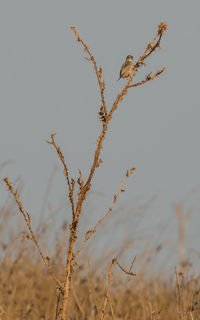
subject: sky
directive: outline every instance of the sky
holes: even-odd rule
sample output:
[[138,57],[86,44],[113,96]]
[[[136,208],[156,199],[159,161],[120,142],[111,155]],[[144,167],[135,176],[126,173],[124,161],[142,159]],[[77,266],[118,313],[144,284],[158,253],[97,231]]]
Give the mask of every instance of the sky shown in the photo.
[[[24,206],[36,218],[41,211],[48,182],[56,165],[57,169],[48,199],[55,211],[66,199],[66,190],[61,166],[53,148],[46,143],[51,133],[57,131],[56,140],[63,151],[71,176],[78,179],[78,168],[81,168],[84,178],[88,174],[101,124],[98,118],[100,98],[96,77],[92,66],[85,58],[86,54],[76,41],[70,28],[73,24],[93,53],[98,65],[102,67],[106,88],[105,94],[109,108],[125,83],[124,79],[117,83],[120,67],[129,53],[134,56],[135,61],[143,51],[147,43],[152,40],[157,30],[157,26],[162,20],[168,24],[168,30],[161,43],[163,50],[159,50],[148,59],[146,68],[142,69],[137,76],[138,81],[142,79],[150,72],[154,72],[166,65],[166,71],[157,79],[141,87],[131,89],[116,111],[110,124],[102,154],[103,164],[97,171],[94,180],[94,189],[87,201],[86,208],[91,206],[93,213],[93,220],[105,212],[125,175],[126,170],[136,166],[136,175],[129,179],[126,188],[127,192],[122,197],[120,204],[130,206],[147,201],[155,195],[159,198],[152,209],[156,221],[168,221],[173,215],[172,203],[183,202],[185,206],[193,206],[197,209],[190,230],[192,236],[198,233],[198,203],[200,175],[199,165],[200,161],[199,140],[200,133],[199,78],[200,69],[199,61],[200,51],[199,32],[200,24],[199,15],[200,5],[198,0],[185,1],[141,0],[130,1],[108,0],[61,1],[43,0],[28,1],[2,0],[0,4],[0,113],[0,165],[6,161],[11,161],[1,169],[0,195],[2,204],[8,193],[1,178],[6,176],[17,184],[19,180],[23,182],[22,195]],[[147,226],[152,226],[152,215],[146,218]]]

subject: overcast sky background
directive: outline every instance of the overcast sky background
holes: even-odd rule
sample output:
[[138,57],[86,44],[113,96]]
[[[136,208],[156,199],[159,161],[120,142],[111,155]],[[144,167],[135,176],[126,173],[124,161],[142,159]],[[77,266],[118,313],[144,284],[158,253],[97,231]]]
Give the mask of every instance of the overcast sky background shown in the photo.
[[[130,54],[137,58],[143,51],[146,44],[152,40],[161,21],[168,22],[169,29],[161,44],[165,51],[158,51],[148,59],[148,66],[139,73],[137,79],[141,80],[150,71],[155,71],[166,65],[168,70],[158,78],[142,87],[131,89],[117,110],[110,125],[102,154],[104,163],[96,172],[94,193],[90,195],[86,205],[92,210],[93,222],[110,205],[127,169],[134,166],[137,170],[136,175],[128,181],[126,194],[122,195],[121,206],[132,208],[137,200],[141,203],[147,201],[154,195],[158,197],[152,208],[155,219],[152,224],[152,215],[147,216],[145,220],[150,231],[157,221],[169,221],[173,215],[172,202],[183,201],[185,207],[192,206],[196,209],[190,225],[190,240],[198,246],[199,201],[200,163],[199,141],[200,133],[199,80],[200,69],[199,65],[200,47],[199,35],[200,25],[199,13],[200,9],[199,1],[175,0],[164,1],[160,0],[137,0],[133,1],[105,0],[64,1],[38,0],[31,1],[23,0],[1,0],[0,5],[0,146],[0,164],[7,160],[15,161],[1,170],[1,177],[8,175],[12,182],[20,176],[23,182],[22,196],[25,208],[35,217],[39,214],[47,185],[55,164],[60,166],[50,193],[50,203],[56,209],[65,197],[64,181],[60,164],[52,147],[45,142],[53,131],[57,131],[56,141],[62,148],[72,177],[78,178],[77,168],[81,168],[85,178],[88,174],[101,125],[97,115],[101,103],[95,74],[91,64],[84,59],[86,55],[75,39],[70,26],[75,25],[81,37],[85,40],[95,57],[98,65],[103,67],[103,77],[106,83],[106,99],[109,107],[126,81],[117,82],[120,68],[126,56]],[[3,181],[0,187],[2,204],[7,194]]]

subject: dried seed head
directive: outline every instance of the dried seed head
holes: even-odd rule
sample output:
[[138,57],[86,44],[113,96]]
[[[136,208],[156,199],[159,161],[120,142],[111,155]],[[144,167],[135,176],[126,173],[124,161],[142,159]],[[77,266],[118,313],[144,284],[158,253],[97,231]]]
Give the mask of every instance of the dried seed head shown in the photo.
[[168,26],[167,23],[163,22],[161,22],[158,26],[158,34],[160,35],[166,32]]

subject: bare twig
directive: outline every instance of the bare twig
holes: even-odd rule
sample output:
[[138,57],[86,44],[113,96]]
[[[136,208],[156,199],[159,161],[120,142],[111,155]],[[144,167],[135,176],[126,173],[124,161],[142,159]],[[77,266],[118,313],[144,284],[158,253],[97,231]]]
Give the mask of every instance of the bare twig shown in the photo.
[[150,314],[151,320],[153,320],[153,311],[152,306],[150,301],[148,301],[148,303]]
[[107,305],[108,299],[110,299],[110,303],[112,316],[113,318],[113,313],[110,294],[110,289],[112,281],[112,276],[114,263],[116,263],[123,272],[128,275],[135,276],[136,276],[136,274],[126,270],[121,266],[116,258],[114,259],[113,259],[110,265],[110,267],[108,275],[108,283],[107,287],[106,294],[103,306],[101,313],[101,315],[100,319],[103,320],[105,316],[106,307]]
[[56,276],[50,264],[50,260],[49,257],[45,256],[45,255],[40,247],[35,235],[32,229],[31,224],[31,220],[30,215],[26,212],[24,210],[20,199],[17,193],[17,191],[14,191],[12,183],[9,181],[7,177],[3,179],[5,180],[4,181],[7,185],[8,189],[13,196],[17,204],[18,208],[22,215],[25,221],[29,231],[30,235],[28,238],[34,242],[37,249],[38,250],[41,257],[49,272],[56,282],[61,290],[62,290],[62,285],[61,283]]
[[140,82],[133,84],[129,85],[128,88],[136,87],[146,84],[148,82],[153,80],[157,77],[162,73],[165,71],[166,67],[161,68],[163,69],[158,70],[155,74],[151,75],[152,74],[148,75],[147,75],[146,79]]
[[136,276],[136,273],[134,273],[130,271],[125,270],[119,263],[117,259],[115,259],[117,258],[113,259],[113,263],[116,263],[123,272],[128,275],[132,276]]
[[87,242],[90,238],[96,231],[97,227],[102,223],[105,218],[112,210],[116,204],[119,197],[120,193],[124,191],[123,188],[123,187],[129,176],[135,172],[136,170],[137,169],[133,168],[129,170],[128,170],[124,179],[122,182],[118,191],[114,196],[114,199],[112,204],[109,209],[108,209],[104,215],[96,224],[91,230],[87,231],[85,238],[85,240],[82,244],[80,248],[78,250],[74,255],[74,258],[76,258],[78,254],[79,254],[86,244]]
[[103,320],[105,316],[105,313],[108,300],[110,293],[110,289],[112,281],[112,275],[114,263],[114,259],[113,259],[110,265],[110,269],[108,275],[108,282],[106,294],[103,306],[101,313],[100,319]]
[[59,311],[60,300],[60,297],[61,293],[59,289],[57,300],[56,307],[55,320],[58,320],[59,314],[60,309]]
[[84,318],[85,314],[85,313],[79,301],[76,293],[74,287],[72,287],[72,293],[76,304],[83,318]]
[[80,37],[77,31],[75,26],[71,26],[71,28],[74,33],[76,37],[77,41],[81,43],[85,51],[88,53],[89,57],[88,61],[92,61],[97,78],[99,86],[101,96],[102,104],[104,111],[106,117],[107,115],[107,109],[105,99],[104,97],[105,83],[102,79],[102,69],[101,67],[98,69],[96,62],[92,54],[87,45]]
[[132,261],[131,265],[129,269],[129,271],[130,273],[136,260],[136,255]]
[[[108,115],[103,122],[102,130],[99,137],[97,141],[97,147],[95,152],[94,157],[93,163],[86,183],[79,194],[79,196],[76,207],[76,214],[77,220],[82,209],[82,205],[84,200],[85,200],[86,194],[91,188],[91,181],[93,177],[94,173],[96,169],[99,165],[99,158],[102,147],[103,141],[105,138],[106,133],[108,128],[108,124],[112,117],[114,111],[116,110],[119,103],[122,99],[125,94],[126,94],[133,77],[137,73],[138,68],[151,53],[156,50],[156,48],[160,46],[160,42],[163,35],[167,28],[167,23],[161,23],[158,27],[158,31],[156,36],[151,43],[151,45],[149,44],[143,55],[139,58],[137,63],[135,64],[134,69],[127,83],[124,88],[121,92],[117,97]],[[97,74],[98,69],[94,58],[88,48],[84,42],[80,37],[74,26],[72,29],[75,34],[78,41],[81,42],[84,48],[88,53],[94,65]],[[157,40],[156,44],[153,43],[158,37],[158,42]],[[101,91],[101,86],[99,82],[100,89]],[[159,72],[156,74],[160,74]]]
[[[151,54],[158,48],[160,47],[160,43],[163,35],[163,33],[164,35],[167,29],[167,24],[163,22],[161,22],[158,26],[158,30],[156,35],[152,41],[148,44],[144,52],[139,58],[138,60],[134,66],[133,70],[126,84],[120,93],[118,94],[108,115],[108,119],[109,121],[112,117],[113,113],[117,108],[118,104],[122,101],[124,96],[127,94],[128,90],[133,78],[136,74],[138,70],[139,67],[144,64],[145,59]],[[156,41],[155,45],[154,43],[158,37],[157,43]],[[160,74],[159,72],[157,76]]]
[[150,301],[148,301],[148,303],[150,314],[151,320],[159,320],[160,318],[159,313],[160,315],[160,311],[158,312],[154,311],[152,307],[152,305]]
[[59,146],[56,143],[54,138],[56,134],[57,133],[53,133],[52,135],[51,133],[51,141],[47,141],[47,143],[52,144],[55,149],[56,150],[59,157],[63,165],[64,169],[64,175],[66,178],[69,190],[69,198],[71,203],[72,211],[73,217],[75,213],[74,204],[74,200],[73,196],[74,184],[72,180],[72,184],[70,181],[68,169],[66,164],[65,161],[64,157],[61,151]]
[[191,311],[189,312],[191,320],[194,320],[194,318]]
[[180,320],[184,320],[184,306],[182,296],[181,288],[180,283],[180,279],[179,277],[180,273],[178,272],[176,267],[175,266],[176,282],[177,294],[178,298],[179,308],[179,318]]
[[111,298],[110,291],[109,293],[109,297],[108,295],[110,307],[111,311],[112,319],[113,320],[115,319],[114,314],[112,303]]

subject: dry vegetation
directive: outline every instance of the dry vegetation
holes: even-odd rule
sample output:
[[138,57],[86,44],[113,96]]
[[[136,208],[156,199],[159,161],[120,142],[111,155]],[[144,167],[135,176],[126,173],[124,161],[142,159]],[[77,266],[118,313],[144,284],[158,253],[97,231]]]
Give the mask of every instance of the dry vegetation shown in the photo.
[[[87,45],[79,35],[75,27],[71,28],[77,40],[82,46],[87,55],[87,59],[92,63],[95,71],[100,92],[101,100],[99,115],[102,125],[101,131],[97,141],[93,161],[88,177],[84,178],[80,169],[78,180],[71,178],[63,153],[55,140],[55,134],[52,134],[48,143],[55,149],[63,167],[71,208],[71,223],[69,229],[68,245],[59,237],[56,244],[54,252],[51,252],[51,257],[45,253],[44,244],[42,246],[40,237],[33,228],[30,214],[26,212],[22,204],[19,193],[7,177],[4,180],[25,222],[27,229],[24,242],[17,247],[10,249],[10,244],[5,245],[2,238],[2,249],[4,253],[1,261],[0,304],[0,315],[1,319],[82,319],[194,319],[198,319],[199,294],[198,283],[198,278],[185,276],[184,257],[183,249],[180,245],[180,271],[175,270],[175,281],[166,281],[162,274],[156,277],[147,276],[144,272],[133,273],[135,258],[128,269],[123,265],[112,255],[106,275],[101,268],[97,271],[92,267],[93,257],[86,255],[79,257],[93,234],[114,208],[128,178],[135,172],[135,167],[128,170],[110,206],[101,219],[97,221],[93,228],[86,232],[85,239],[76,250],[80,218],[85,200],[92,187],[93,178],[96,170],[102,164],[101,151],[114,113],[129,90],[142,85],[157,78],[165,69],[164,67],[153,74],[148,74],[142,82],[132,82],[139,68],[145,66],[146,59],[158,49],[161,48],[160,43],[163,36],[167,29],[166,23],[161,22],[158,27],[156,35],[151,42],[147,44],[145,51],[138,59],[130,76],[109,110],[104,95],[105,83],[102,77],[102,68],[97,66],[96,61]],[[28,247],[23,243],[30,239]],[[10,209],[2,208],[4,218],[5,211]],[[37,255],[32,246],[34,246],[39,254]],[[180,228],[180,235],[185,231]],[[177,213],[181,222],[181,215]]]
[[[184,319],[199,319],[200,294],[198,277],[190,277],[184,278],[183,274],[173,270],[173,275],[166,275],[162,271],[156,276],[152,269],[148,269],[148,263],[142,266],[138,260],[137,267],[133,263],[133,269],[138,274],[134,277],[125,274],[117,265],[110,264],[106,269],[104,262],[95,262],[95,255],[91,256],[83,254],[77,266],[74,271],[70,294],[69,309],[69,319],[101,319],[105,301],[107,304],[105,310],[105,315],[104,319],[134,319],[139,320],[144,319],[148,320],[153,319],[173,320]],[[56,319],[56,309],[59,295],[59,291],[54,280],[44,267],[43,262],[38,257],[31,242],[21,235],[12,239],[12,234],[6,245],[2,238],[2,254],[0,274],[0,319],[30,320],[47,319]],[[58,241],[55,249],[52,253],[51,259],[53,267],[57,275],[62,279],[64,276],[64,248],[62,240]],[[148,256],[153,254],[150,252],[144,252],[145,257],[144,261],[148,261]],[[100,259],[108,261],[108,257],[104,256]],[[12,214],[16,214],[16,210],[12,209]],[[10,212],[4,212],[3,217]],[[129,272],[131,266],[129,265],[127,269]],[[110,280],[110,285],[108,288],[109,278]],[[9,230],[9,223],[6,228]],[[113,274],[110,273],[112,267]],[[112,283],[110,278],[112,274]]]

